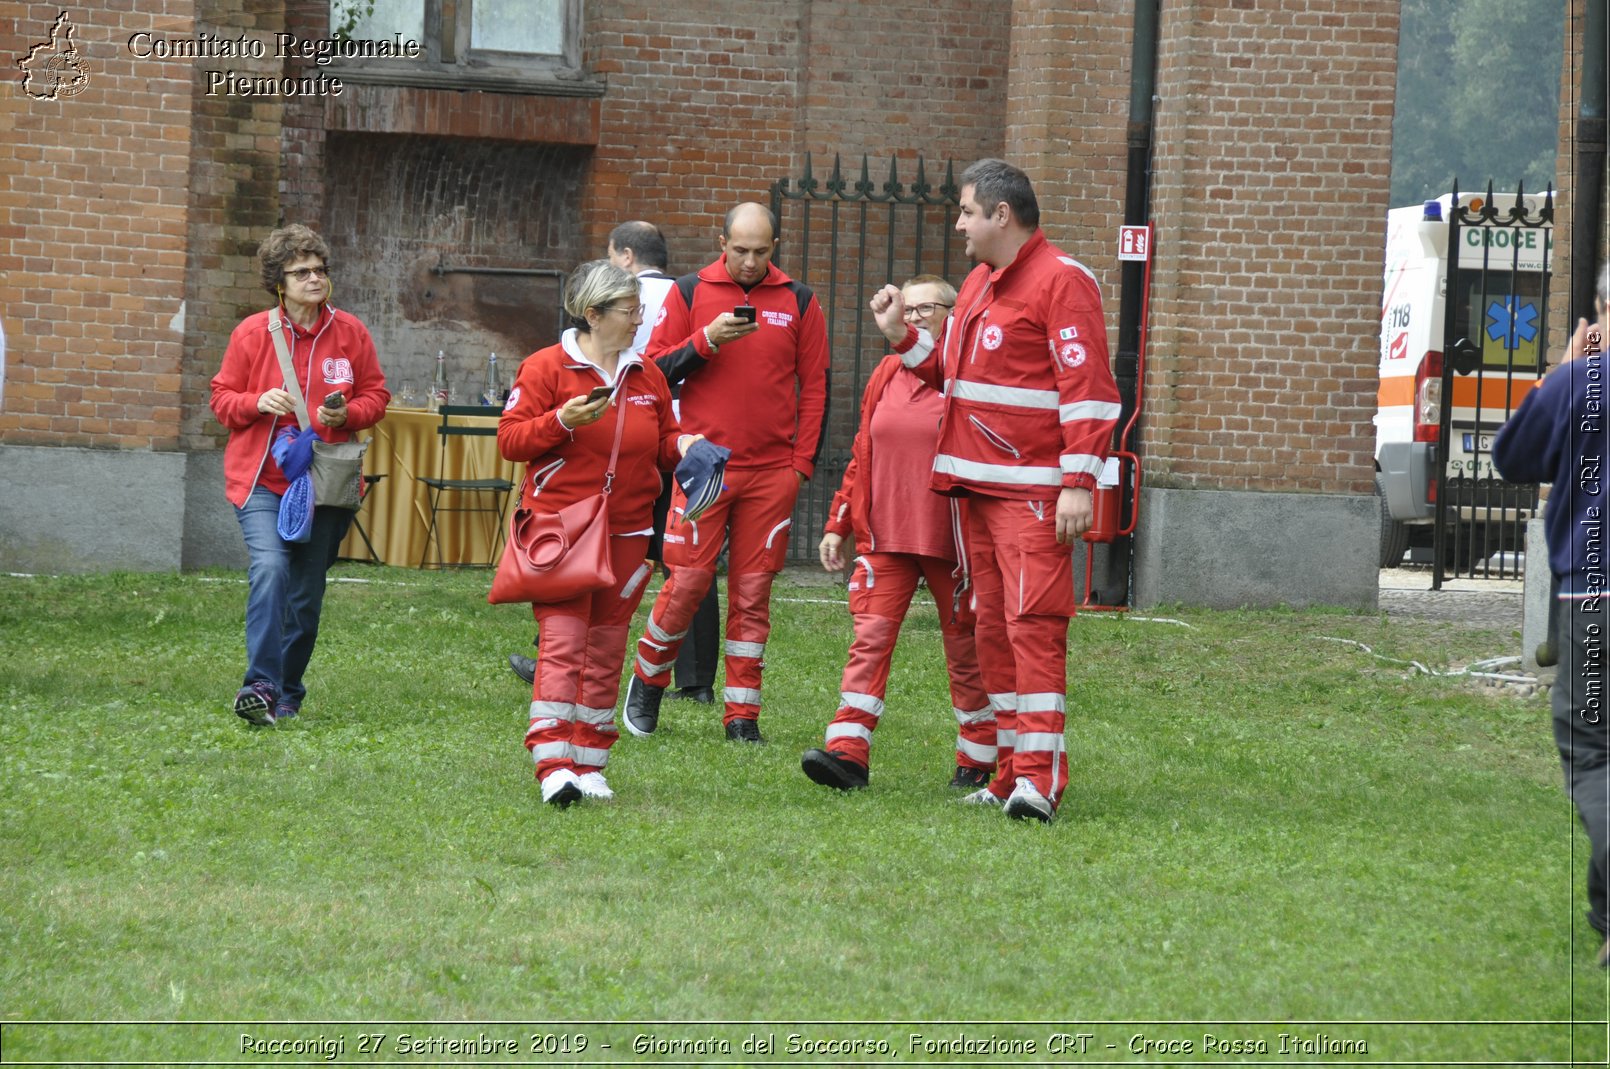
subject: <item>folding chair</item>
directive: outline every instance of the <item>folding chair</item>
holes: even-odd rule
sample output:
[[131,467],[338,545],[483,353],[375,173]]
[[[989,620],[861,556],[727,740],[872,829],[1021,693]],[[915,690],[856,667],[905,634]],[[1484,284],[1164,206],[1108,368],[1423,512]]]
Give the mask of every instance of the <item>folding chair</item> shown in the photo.
[[381,560],[363,523],[363,512],[372,495],[375,485],[386,478],[386,474],[363,474],[364,491],[362,501],[353,519],[353,527],[369,554],[368,558],[352,557],[344,557],[339,559],[365,563],[380,564]]
[[[439,411],[441,421],[437,429],[440,444],[438,475],[417,480],[426,486],[430,512],[429,526],[420,564],[421,569],[428,564],[432,540],[436,543],[436,566],[446,567],[438,521],[441,513],[484,514],[494,517],[495,527],[489,560],[476,562],[453,561],[454,566],[492,567],[496,565],[504,533],[503,521],[508,495],[515,485],[506,478],[452,478],[443,474],[449,470],[462,471],[466,468],[470,439],[497,435],[496,422],[487,422],[487,417],[498,415],[498,409],[477,405],[442,405]],[[445,495],[449,501],[468,500],[468,504],[442,504]],[[482,417],[480,421],[468,422],[470,416]]]

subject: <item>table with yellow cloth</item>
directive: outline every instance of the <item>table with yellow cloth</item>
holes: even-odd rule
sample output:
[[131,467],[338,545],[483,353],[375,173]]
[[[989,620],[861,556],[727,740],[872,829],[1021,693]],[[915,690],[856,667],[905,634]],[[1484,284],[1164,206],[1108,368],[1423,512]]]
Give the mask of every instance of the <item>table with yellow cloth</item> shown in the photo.
[[[418,480],[428,477],[483,479],[503,477],[515,484],[504,505],[505,522],[525,473],[525,464],[501,459],[494,436],[449,436],[444,466],[439,413],[393,406],[380,423],[356,436],[372,441],[364,462],[366,474],[387,476],[372,487],[356,517],[366,529],[378,560],[389,565],[417,567],[425,555],[430,519],[428,488]],[[448,564],[496,564],[491,556],[498,534],[496,518],[489,514],[442,512],[440,506],[472,506],[491,502],[491,494],[446,490],[439,505],[437,527],[442,559]],[[355,525],[341,545],[340,556],[360,560],[371,559]],[[501,409],[488,407],[485,424],[494,428]],[[434,566],[438,555],[433,539],[427,564]]]

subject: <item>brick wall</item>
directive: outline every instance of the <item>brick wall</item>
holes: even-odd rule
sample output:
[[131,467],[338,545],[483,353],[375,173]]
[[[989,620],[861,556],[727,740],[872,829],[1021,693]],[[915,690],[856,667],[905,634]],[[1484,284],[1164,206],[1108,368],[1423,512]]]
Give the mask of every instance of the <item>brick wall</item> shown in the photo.
[[1388,0],[1198,0],[1164,5],[1159,66],[1154,212],[1158,232],[1147,383],[1148,481],[1163,486],[1368,494],[1371,490],[1383,221],[1387,208],[1398,6]]
[[[1588,270],[1585,257],[1579,265],[1573,255],[1573,225],[1579,193],[1577,186],[1577,150],[1576,131],[1580,97],[1586,0],[1565,0],[1564,52],[1560,88],[1559,133],[1555,180],[1557,199],[1554,233],[1552,307],[1560,311],[1551,315],[1549,346],[1551,354],[1562,353],[1578,317],[1593,317],[1591,306],[1569,310],[1570,281],[1576,270]],[[1601,264],[1610,246],[1610,209],[1603,213],[1601,232],[1599,236]],[[1607,166],[1601,203],[1610,208],[1610,167]]]
[[[78,95],[49,100],[32,99],[11,76],[0,104],[0,130],[7,147],[0,155],[0,283],[9,295],[4,310],[7,343],[5,410],[0,416],[0,440],[7,444],[41,444],[139,450],[173,450],[179,445],[182,342],[180,317],[185,284],[191,101],[189,73],[133,57],[123,45],[134,32],[162,27],[185,33],[194,16],[191,0],[159,0],[138,10],[71,10],[74,42],[89,79]],[[19,58],[35,45],[48,42],[61,6],[20,3],[1,29]]]

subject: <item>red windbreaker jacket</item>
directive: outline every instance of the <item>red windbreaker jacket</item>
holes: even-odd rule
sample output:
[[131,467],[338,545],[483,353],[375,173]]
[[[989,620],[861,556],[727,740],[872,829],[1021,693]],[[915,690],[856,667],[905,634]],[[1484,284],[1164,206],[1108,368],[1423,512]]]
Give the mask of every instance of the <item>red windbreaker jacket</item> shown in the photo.
[[626,416],[609,505],[611,534],[650,533],[654,501],[661,490],[661,470],[673,471],[680,457],[676,442],[682,430],[672,412],[669,386],[658,368],[627,352],[620,356],[611,404],[599,421],[567,431],[557,415],[567,400],[609,383],[601,369],[581,356],[569,329],[561,343],[537,351],[522,362],[498,425],[497,444],[504,459],[529,462],[528,474],[521,491],[522,506],[552,513],[602,490],[620,412],[613,406],[625,403]]
[[1024,499],[1053,498],[1064,487],[1094,490],[1120,411],[1120,399],[1110,368],[1098,283],[1088,269],[1050,244],[1038,229],[1010,264],[998,270],[981,263],[966,278],[937,354],[930,334],[908,326],[906,340],[895,348],[905,363],[946,396],[931,485],[938,491]]

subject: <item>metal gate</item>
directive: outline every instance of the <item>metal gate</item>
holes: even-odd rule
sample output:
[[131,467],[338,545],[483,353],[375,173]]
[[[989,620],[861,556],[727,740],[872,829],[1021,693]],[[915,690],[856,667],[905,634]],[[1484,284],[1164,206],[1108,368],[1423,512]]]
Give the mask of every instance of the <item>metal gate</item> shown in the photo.
[[802,491],[794,512],[789,561],[814,563],[828,508],[849,462],[866,380],[889,348],[868,307],[872,294],[884,285],[926,273],[942,276],[958,287],[968,268],[964,240],[953,228],[960,200],[951,162],[944,164],[944,179],[936,188],[930,183],[925,162],[919,157],[909,186],[900,182],[898,161],[890,160],[887,179],[878,185],[870,178],[870,160],[863,155],[858,180],[845,178],[837,155],[830,176],[819,181],[807,154],[802,175],[773,183],[770,204],[779,221],[778,267],[813,289],[826,318],[832,360],[829,413],[815,475]]
[[1433,588],[1438,590],[1446,578],[1520,578],[1526,521],[1539,510],[1539,487],[1505,483],[1493,469],[1492,439],[1544,371],[1550,324],[1549,307],[1554,192],[1527,196],[1519,186],[1509,207],[1498,203],[1489,184],[1485,195],[1453,194],[1450,210],[1439,456],[1435,506]]

